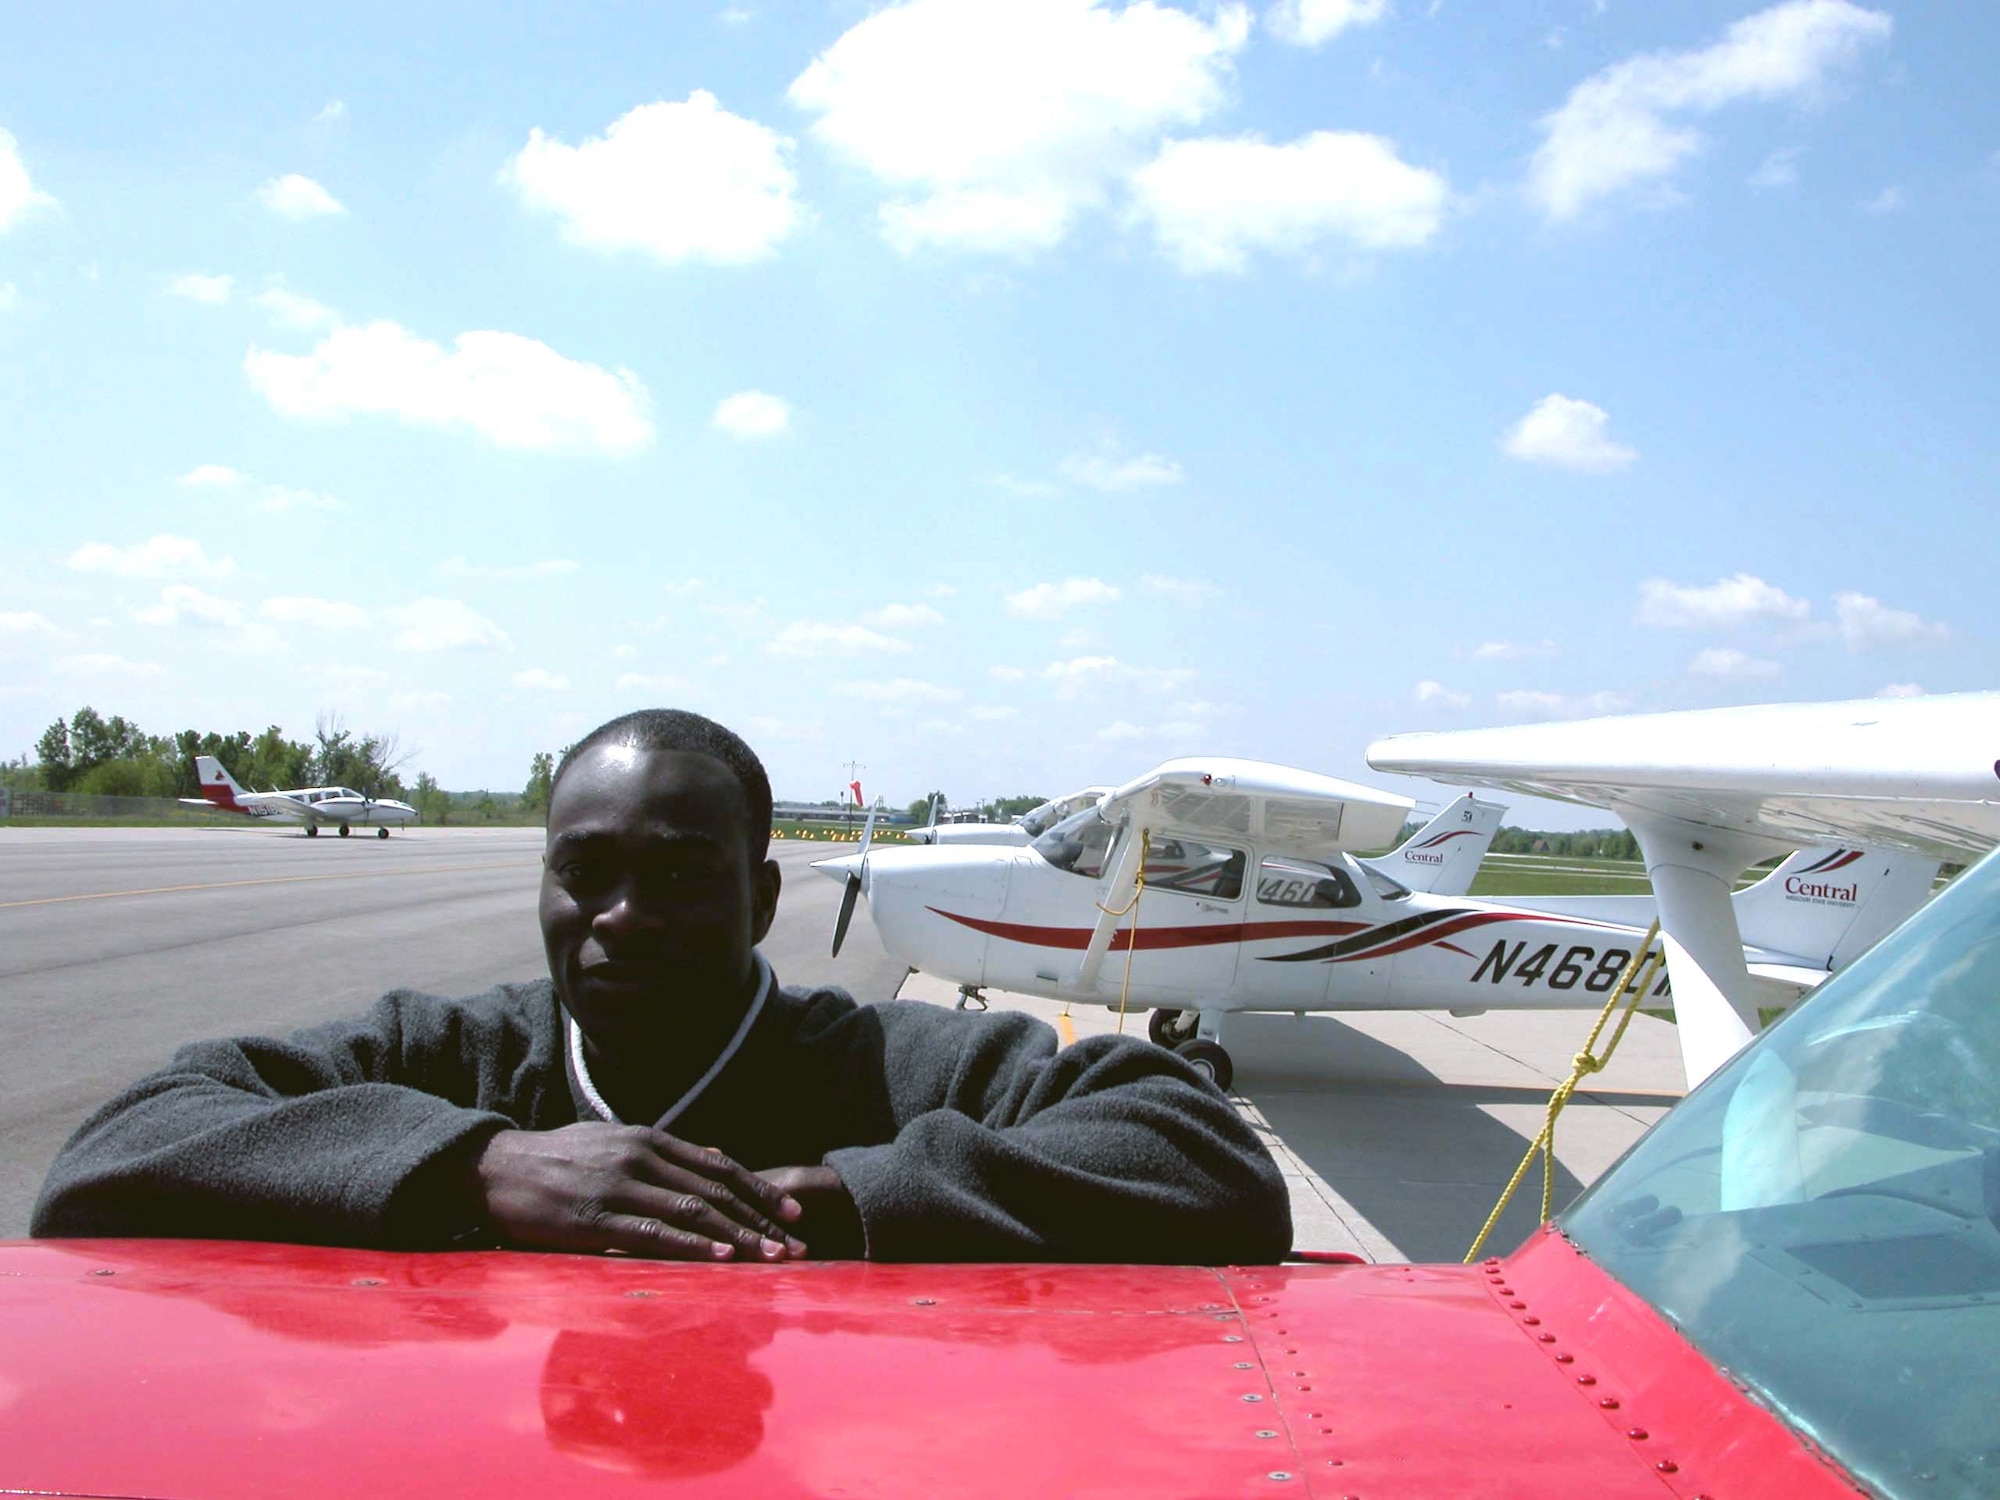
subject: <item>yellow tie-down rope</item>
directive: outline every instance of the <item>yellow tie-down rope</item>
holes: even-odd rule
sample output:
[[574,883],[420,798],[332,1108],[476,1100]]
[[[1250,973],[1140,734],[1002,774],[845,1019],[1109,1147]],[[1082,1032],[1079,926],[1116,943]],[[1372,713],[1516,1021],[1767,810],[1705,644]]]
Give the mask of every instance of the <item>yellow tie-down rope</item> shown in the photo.
[[[1520,1162],[1464,1258],[1464,1264],[1475,1260],[1538,1154],[1544,1153],[1544,1177],[1541,1207],[1541,1222],[1548,1222],[1552,1209],[1555,1125],[1565,1105],[1587,1075],[1602,1071],[1610,1060],[1664,960],[1664,954],[1655,952],[1653,946],[1661,928],[1656,918],[1632,959],[1627,963],[1590,1032],[1583,1049],[1573,1056],[1571,1075],[1552,1092],[1543,1126]],[[1601,1056],[1591,1051],[1622,999],[1625,1011]]]
[[1122,1035],[1127,1011],[1132,960],[1136,952],[1139,921],[1137,911],[1145,886],[1145,868],[1150,849],[1150,832],[1141,832],[1141,856],[1132,897],[1124,906],[1115,910],[1095,902],[1099,911],[1116,919],[1129,915],[1133,918],[1128,931],[1128,950],[1120,997],[1116,1034]]

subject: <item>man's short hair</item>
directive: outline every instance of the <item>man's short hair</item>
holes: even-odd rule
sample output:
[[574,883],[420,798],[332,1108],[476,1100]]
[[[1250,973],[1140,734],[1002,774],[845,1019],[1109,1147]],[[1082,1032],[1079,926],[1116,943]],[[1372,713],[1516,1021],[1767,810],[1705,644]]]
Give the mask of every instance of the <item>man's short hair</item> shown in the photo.
[[604,745],[620,745],[640,750],[682,752],[706,755],[721,762],[732,773],[742,789],[746,812],[746,832],[753,863],[765,859],[768,851],[773,802],[766,770],[745,741],[731,730],[697,713],[672,709],[645,709],[622,715],[594,729],[565,751],[551,779],[551,799],[567,768],[584,753]]

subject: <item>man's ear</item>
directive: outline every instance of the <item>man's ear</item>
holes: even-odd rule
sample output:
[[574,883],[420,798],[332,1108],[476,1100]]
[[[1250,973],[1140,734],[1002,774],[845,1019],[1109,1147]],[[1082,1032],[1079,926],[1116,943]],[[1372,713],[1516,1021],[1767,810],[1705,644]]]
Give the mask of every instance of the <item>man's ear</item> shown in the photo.
[[753,942],[759,944],[763,942],[773,924],[782,882],[780,866],[773,860],[767,860],[752,874],[753,896]]

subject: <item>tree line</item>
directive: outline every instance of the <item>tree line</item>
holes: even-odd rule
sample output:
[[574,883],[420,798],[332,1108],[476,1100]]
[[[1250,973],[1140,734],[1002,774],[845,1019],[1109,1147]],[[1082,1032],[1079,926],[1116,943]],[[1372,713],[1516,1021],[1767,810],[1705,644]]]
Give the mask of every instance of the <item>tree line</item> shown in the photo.
[[410,757],[395,734],[356,734],[335,713],[319,716],[312,740],[291,740],[274,724],[261,733],[184,730],[170,736],[151,734],[121,715],[104,716],[87,706],[51,724],[38,739],[33,755],[5,766],[7,783],[17,789],[102,795],[163,798],[200,796],[197,755],[214,756],[245,788],[264,790],[316,785],[344,785],[372,798],[409,796],[399,773]]

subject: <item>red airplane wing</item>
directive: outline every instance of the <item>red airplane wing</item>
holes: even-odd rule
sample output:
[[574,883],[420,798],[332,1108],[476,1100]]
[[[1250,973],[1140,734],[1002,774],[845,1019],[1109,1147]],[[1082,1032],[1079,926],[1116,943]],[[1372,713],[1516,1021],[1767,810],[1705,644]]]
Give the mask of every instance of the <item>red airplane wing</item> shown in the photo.
[[238,1496],[614,1495],[662,1491],[719,1496],[1020,1497],[1243,1496],[1490,1496],[1853,1495],[1850,1483],[1723,1377],[1642,1304],[1552,1235],[1507,1262],[1478,1267],[1318,1266],[1251,1268],[816,1265],[720,1267],[506,1253],[412,1255],[238,1243],[106,1241],[0,1246],[0,1491],[217,1500]]

